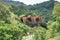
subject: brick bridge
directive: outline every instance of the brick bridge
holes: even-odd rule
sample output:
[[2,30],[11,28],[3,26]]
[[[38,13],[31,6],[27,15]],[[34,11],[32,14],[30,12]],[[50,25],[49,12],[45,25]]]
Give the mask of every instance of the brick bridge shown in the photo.
[[[32,16],[28,17],[26,16],[22,16],[21,18],[21,22],[25,24],[26,24],[28,20],[28,25],[31,27],[38,26],[36,27],[44,26],[43,24],[42,26],[42,23],[44,19],[44,17],[42,16]],[[46,27],[47,26],[45,26],[45,27]]]

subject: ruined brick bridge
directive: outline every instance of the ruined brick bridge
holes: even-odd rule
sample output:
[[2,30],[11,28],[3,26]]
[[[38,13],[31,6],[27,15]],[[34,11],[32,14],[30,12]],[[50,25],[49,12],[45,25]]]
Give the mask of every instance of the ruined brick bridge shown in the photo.
[[26,24],[27,23],[30,27],[34,27],[35,26],[40,27],[41,26],[46,27],[46,25],[43,25],[42,22],[45,21],[45,22],[49,20],[44,20],[44,17],[42,16],[32,16],[26,17],[28,16],[22,16],[20,20],[21,20],[22,23]]

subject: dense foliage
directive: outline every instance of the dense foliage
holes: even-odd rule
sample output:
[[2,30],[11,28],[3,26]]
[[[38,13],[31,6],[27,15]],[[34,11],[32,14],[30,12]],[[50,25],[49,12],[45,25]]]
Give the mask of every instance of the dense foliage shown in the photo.
[[[25,15],[39,15],[37,16],[41,15],[45,17],[43,18],[47,18],[49,20],[53,20],[54,16],[53,18],[52,12],[54,7],[54,3],[58,1],[48,1],[41,3],[33,5],[26,5],[21,2],[19,4],[18,0],[17,2],[13,1],[8,1],[7,4],[8,4],[12,7],[10,7],[10,11],[14,12],[14,14],[17,14],[19,16],[24,14]],[[5,2],[4,4],[6,4]],[[23,13],[23,11],[24,11],[24,12]]]
[[40,28],[35,28],[34,33],[34,39],[32,40],[45,40],[46,36],[45,33],[46,35],[46,29],[39,27]]
[[[54,15],[55,18],[56,18],[56,21],[53,21],[52,20],[47,23],[47,27],[48,29],[47,30],[40,27],[40,28],[37,28],[35,29],[36,31],[35,32],[34,40],[60,40],[60,15],[59,14],[60,14],[60,9],[59,9],[60,8],[60,3],[56,3],[54,4],[54,9],[52,14]],[[37,30],[36,29],[37,29]]]
[[21,32],[21,30],[16,26],[9,24],[1,23],[0,21],[0,40],[18,40],[20,36]]
[[[31,5],[26,5],[22,3],[18,2],[20,3],[14,1],[10,1],[0,0],[1,4],[0,2],[0,40],[22,40],[23,36],[26,36],[30,34],[28,33],[31,33],[35,36],[31,39],[36,40],[60,40],[60,3],[53,0],[47,1],[39,4]],[[35,28],[31,28],[28,26],[20,22],[20,17],[23,15],[27,15],[25,16],[34,15],[39,16],[40,15],[45,16],[43,17],[49,20],[47,24],[46,22],[47,26],[47,29],[46,29],[42,27]],[[43,21],[43,23],[44,23],[44,22]]]
[[4,21],[1,21],[0,24],[0,40],[21,40],[23,36],[28,35],[29,31],[29,27],[25,25],[21,24],[17,25],[15,25],[4,23]]

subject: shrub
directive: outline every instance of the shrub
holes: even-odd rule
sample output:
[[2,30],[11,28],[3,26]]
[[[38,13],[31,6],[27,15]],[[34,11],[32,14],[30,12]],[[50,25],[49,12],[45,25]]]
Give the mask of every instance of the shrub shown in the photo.
[[49,39],[50,40],[60,40],[60,36],[56,36],[56,37]]
[[29,30],[28,26],[20,24],[21,25],[17,25],[7,24],[3,22],[4,23],[0,22],[0,40],[21,40],[23,36],[27,35]]
[[41,27],[40,28],[36,28],[34,35],[34,40],[45,40],[45,39],[46,35],[45,37],[46,31],[47,30]]

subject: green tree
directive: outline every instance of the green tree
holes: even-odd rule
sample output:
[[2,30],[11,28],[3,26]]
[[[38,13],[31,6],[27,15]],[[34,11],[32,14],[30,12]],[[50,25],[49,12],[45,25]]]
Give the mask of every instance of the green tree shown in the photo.
[[[60,6],[60,3],[55,3],[54,10],[53,9],[53,14],[56,19],[56,21],[51,23],[52,24],[48,25],[48,29],[46,33],[47,36],[46,37],[47,39],[46,40],[50,39],[50,38],[54,38],[56,36],[60,35],[60,8],[59,10]],[[54,39],[52,39],[52,40],[53,40]]]
[[10,24],[5,23],[4,21],[0,21],[0,40],[22,40],[22,37],[29,34],[29,30],[30,31],[28,26],[23,24],[16,25]]
[[55,3],[55,6],[53,12],[53,16],[57,18],[58,17],[60,16],[60,3]]
[[46,34],[45,36],[46,32],[46,29],[45,29],[41,27],[40,28],[36,28],[34,32],[34,40],[45,40]]

